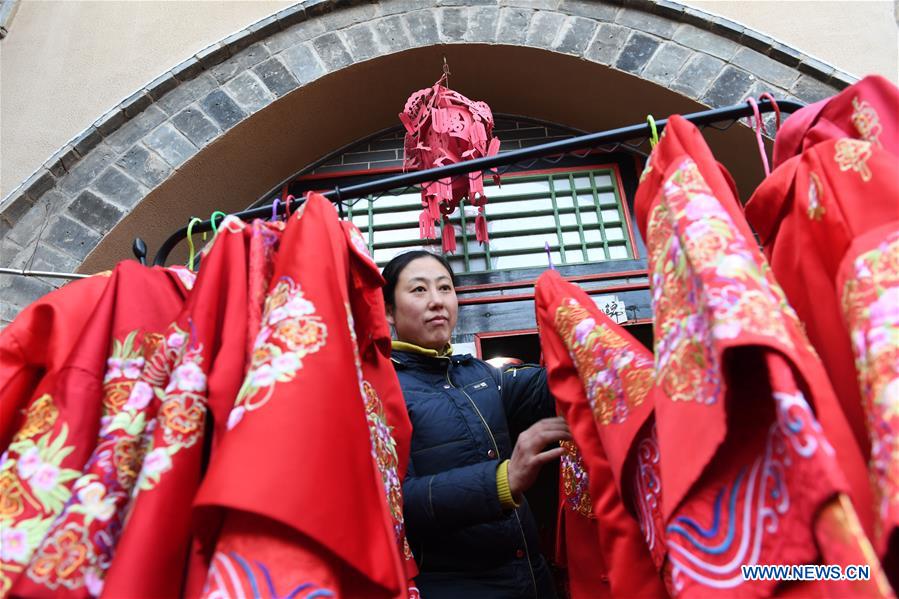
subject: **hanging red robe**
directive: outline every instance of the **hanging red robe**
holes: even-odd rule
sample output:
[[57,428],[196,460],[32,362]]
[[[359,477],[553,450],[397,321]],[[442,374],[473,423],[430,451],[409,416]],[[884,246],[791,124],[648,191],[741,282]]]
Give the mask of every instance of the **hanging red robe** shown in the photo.
[[791,158],[823,141],[845,137],[867,141],[899,156],[899,119],[896,114],[899,109],[899,88],[880,75],[870,75],[834,96],[807,106],[791,115],[777,132],[773,154],[773,165],[775,169]]
[[[193,275],[177,270],[145,267],[129,261],[120,263],[109,277],[95,277],[68,287],[27,309],[4,336],[4,345],[15,343],[27,360],[36,360],[50,368],[36,387],[34,400],[30,403],[3,458],[4,508],[0,521],[2,531],[4,586],[13,596],[91,596],[111,557],[109,547],[122,527],[123,508],[128,499],[142,454],[141,439],[119,417],[137,412],[128,398],[144,363],[168,322],[181,308]],[[59,367],[57,361],[64,346],[72,348]],[[17,392],[29,386],[13,382]],[[3,401],[16,401],[9,394]]]
[[[864,509],[868,489],[858,477],[861,459],[826,376],[754,241],[736,200],[733,183],[714,160],[698,129],[683,119],[673,115],[644,172],[635,203],[638,223],[647,243],[654,317],[656,384],[653,393],[658,442],[661,514],[668,553],[666,576],[673,594],[687,596],[770,594],[777,589],[776,581],[746,581],[742,575],[742,565],[816,563],[820,558],[815,516],[847,487],[842,473],[855,478],[849,488],[858,507]],[[867,540],[849,534],[827,541],[856,549]],[[825,560],[833,547],[821,547]],[[820,426],[810,406],[817,408]]]
[[[284,524],[312,543],[317,572],[330,572],[328,580],[337,580],[340,588],[331,590],[347,597],[405,596],[408,577],[398,544],[397,527],[385,495],[385,485],[400,484],[395,470],[384,477],[377,464],[398,464],[398,457],[391,455],[388,422],[380,391],[365,379],[357,338],[367,339],[372,329],[358,335],[351,308],[348,243],[331,204],[321,196],[312,193],[286,229],[248,371],[228,417],[228,431],[213,456],[196,501],[198,522],[206,548],[216,546],[215,523],[242,510]],[[327,584],[327,580],[307,580],[316,585]]]
[[821,142],[782,164],[757,190],[746,207],[746,215],[756,231],[790,302],[794,306],[839,395],[841,406],[868,461],[874,502],[873,539],[879,554],[899,569],[899,161],[897,155],[868,141],[845,138]]
[[164,336],[139,376],[152,397],[146,408],[146,445],[128,511],[125,527],[115,546],[115,553],[102,587],[104,597],[167,597],[198,594],[205,576],[185,581],[186,575],[205,569],[192,543],[191,508],[201,475],[204,445],[213,449],[225,426],[219,419],[229,412],[220,405],[230,406],[239,389],[246,363],[247,337],[254,324],[247,319],[253,312],[250,303],[263,301],[265,289],[253,289],[250,268],[262,268],[276,250],[282,223],[244,223],[231,215],[224,219],[212,244],[205,250],[199,275],[184,308],[170,322]]
[[[564,538],[572,597],[667,597],[666,592],[638,522],[625,506],[632,500],[632,485],[622,477],[631,447],[653,410],[647,395],[653,383],[652,356],[648,351],[602,312],[588,295],[575,285],[567,282],[555,271],[547,271],[538,280],[535,293],[537,319],[550,389],[557,402],[558,413],[566,418],[577,447],[562,457],[561,475],[564,493],[560,508],[563,512]],[[607,584],[595,578],[598,571],[606,574]]]

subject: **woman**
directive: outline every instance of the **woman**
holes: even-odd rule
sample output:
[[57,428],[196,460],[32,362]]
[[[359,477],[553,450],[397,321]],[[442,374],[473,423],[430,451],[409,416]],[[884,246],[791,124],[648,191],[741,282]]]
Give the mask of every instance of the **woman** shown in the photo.
[[[572,439],[563,418],[554,417],[554,400],[549,396],[544,369],[529,366],[499,370],[469,355],[453,355],[449,340],[457,320],[458,304],[453,270],[444,258],[421,250],[398,255],[384,268],[386,315],[396,334],[392,357],[413,427],[409,470],[403,485],[405,525],[421,573],[416,581],[424,599],[555,597],[552,577],[538,547],[536,525],[522,493],[533,484],[541,467],[562,455],[557,442]],[[509,427],[522,431],[513,450]],[[542,451],[550,443],[556,447]]]

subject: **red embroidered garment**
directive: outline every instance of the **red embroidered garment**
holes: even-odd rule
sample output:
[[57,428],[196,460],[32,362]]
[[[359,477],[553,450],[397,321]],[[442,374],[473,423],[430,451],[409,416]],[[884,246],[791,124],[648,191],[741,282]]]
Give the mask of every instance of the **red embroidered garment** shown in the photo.
[[868,141],[843,138],[821,142],[782,164],[757,190],[746,207],[746,216],[758,232],[764,248],[791,304],[795,307],[839,394],[842,409],[853,428],[857,442],[868,459],[874,502],[873,538],[878,552],[889,560],[899,560],[899,166],[896,155]]
[[320,195],[310,194],[285,231],[250,364],[227,420],[228,431],[214,453],[195,504],[205,547],[216,545],[215,522],[236,509],[279,521],[310,540],[321,555],[332,555],[358,575],[340,582],[340,592],[349,596],[396,597],[406,595],[408,577],[398,544],[402,523],[392,516],[391,505],[399,492],[398,462],[390,426],[402,431],[402,424],[390,422],[382,397],[402,398],[364,379],[363,354],[384,346],[373,327],[358,326],[351,311],[350,245],[331,204]]
[[899,89],[880,75],[870,75],[836,95],[805,107],[790,116],[777,133],[774,146],[773,165],[775,169],[784,162],[823,141],[845,137],[868,141],[899,156],[899,120],[896,115],[899,108]]
[[[486,103],[473,101],[445,86],[445,75],[433,86],[415,92],[408,98],[403,112],[398,115],[406,130],[404,168],[414,170],[433,168],[498,154],[501,140],[492,136],[494,122],[491,110]],[[470,204],[479,208],[475,224],[476,240],[486,244],[488,237],[484,208],[487,200],[484,194],[482,174],[477,172],[464,176],[432,182],[421,190],[424,209],[420,217],[420,234],[422,239],[436,237],[435,224],[443,214],[442,234],[444,252],[454,252],[456,248],[454,228],[448,217],[465,198]],[[499,184],[499,176],[494,174],[494,181]]]
[[225,429],[224,420],[241,384],[247,358],[250,304],[264,300],[264,290],[253,289],[248,271],[252,268],[265,272],[263,264],[272,259],[283,223],[244,223],[231,215],[223,220],[214,241],[204,252],[201,269],[192,292],[180,314],[173,319],[152,356],[148,359],[132,394],[152,397],[146,407],[146,444],[125,529],[119,539],[103,589],[106,596],[151,597],[197,595],[205,579],[206,565],[192,546],[191,506],[200,481],[207,413],[212,413],[212,452]]
[[[567,419],[576,445],[562,457],[561,474],[563,493],[560,498],[572,597],[622,596],[663,597],[667,595],[637,521],[626,509],[622,496],[630,498],[632,488],[626,484],[623,495],[621,478],[631,445],[653,409],[647,395],[653,383],[652,357],[648,351],[602,312],[587,294],[561,277],[556,271],[547,271],[538,280],[535,292],[537,318],[550,389],[557,402],[558,412]],[[606,590],[590,574],[608,571]]]
[[[112,546],[123,525],[124,507],[129,499],[143,451],[140,433],[125,420],[141,409],[130,396],[141,368],[170,320],[180,311],[193,274],[170,269],[148,268],[131,261],[120,263],[109,277],[92,278],[80,285],[74,284],[27,309],[5,334],[13,335],[17,344],[29,339],[53,349],[45,353],[32,342],[19,349],[36,348],[34,357],[52,368],[36,388],[36,396],[18,420],[17,432],[2,458],[3,508],[1,515],[3,566],[2,591],[18,596],[95,596],[112,556]],[[67,325],[54,321],[58,317],[70,319],[79,332],[74,340]],[[64,346],[72,347],[61,368],[53,363]]]
[[[654,498],[660,505],[665,529],[654,533],[665,540],[668,552],[665,575],[672,594],[688,596],[768,594],[775,592],[775,581],[744,581],[741,570],[742,565],[815,563],[820,559],[815,515],[846,486],[838,464],[848,476],[857,476],[860,458],[824,372],[756,245],[735,199],[732,182],[714,160],[699,131],[682,118],[673,115],[652,155],[636,197],[637,220],[647,242],[654,317],[656,383],[653,392],[656,419],[659,486]],[[855,481],[850,489],[859,505],[868,488]],[[643,508],[648,498],[638,495],[638,516],[652,510]],[[814,417],[809,402],[817,408],[822,424]]]

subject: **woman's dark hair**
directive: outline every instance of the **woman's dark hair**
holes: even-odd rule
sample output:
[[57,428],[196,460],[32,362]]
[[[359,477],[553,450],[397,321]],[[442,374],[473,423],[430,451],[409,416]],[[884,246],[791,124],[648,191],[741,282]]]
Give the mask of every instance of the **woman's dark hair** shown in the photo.
[[396,256],[382,269],[382,274],[386,282],[383,288],[384,299],[387,306],[393,306],[395,302],[395,289],[401,273],[410,262],[420,258],[427,257],[435,259],[446,269],[449,274],[454,288],[457,284],[456,276],[448,260],[443,256],[424,250],[413,250]]

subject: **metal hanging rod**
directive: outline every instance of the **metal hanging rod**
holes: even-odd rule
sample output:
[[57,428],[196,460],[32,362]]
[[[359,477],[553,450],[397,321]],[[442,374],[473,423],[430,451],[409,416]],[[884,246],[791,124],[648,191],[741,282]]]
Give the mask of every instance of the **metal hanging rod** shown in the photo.
[[[361,197],[397,188],[408,187],[472,172],[483,171],[529,159],[569,153],[578,150],[611,144],[648,136],[651,129],[646,122],[635,125],[579,136],[507,152],[493,156],[466,161],[441,167],[389,176],[343,188],[339,187],[323,194],[328,199],[339,203],[345,200]],[[746,103],[682,115],[687,120],[698,126],[738,119],[754,115],[753,109]],[[163,242],[155,256],[153,264],[164,265],[171,250],[187,236],[187,225],[178,229]],[[801,102],[780,100],[775,103],[769,100],[763,100],[757,103],[760,113],[769,113],[778,109],[783,113],[792,113],[805,106]],[[272,216],[272,208],[268,205],[232,214],[243,220]],[[193,232],[212,231],[212,222],[207,220],[193,224]],[[655,124],[660,133],[667,123],[668,119],[660,119]],[[283,202],[277,207],[277,213],[283,213],[286,208]]]
[[58,278],[63,279],[77,279],[86,278],[93,275],[86,274],[30,270],[22,269],[4,268],[0,268],[0,275],[14,275],[30,277]]

